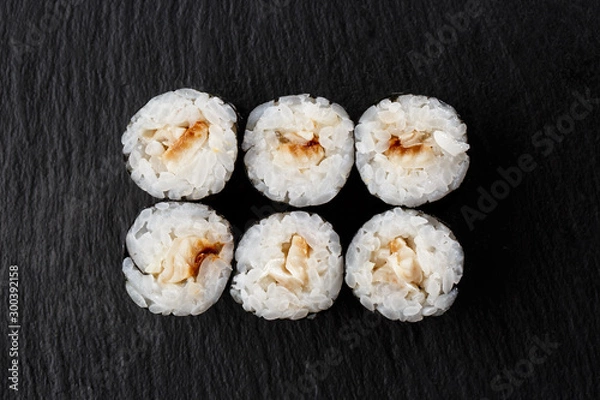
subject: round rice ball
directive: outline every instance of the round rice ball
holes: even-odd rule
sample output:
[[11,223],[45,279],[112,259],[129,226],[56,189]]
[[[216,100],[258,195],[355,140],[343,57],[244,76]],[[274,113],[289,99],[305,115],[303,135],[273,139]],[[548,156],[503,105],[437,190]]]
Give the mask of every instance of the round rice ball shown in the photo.
[[127,159],[127,168],[134,182],[141,188],[153,196],[159,198],[198,200],[222,190],[232,174],[237,153],[236,125],[237,117],[233,107],[217,97],[191,89],[180,89],[154,97],[134,115],[122,137],[123,151]]
[[249,116],[242,147],[246,153],[244,159],[248,175],[253,185],[268,198],[300,207],[323,204],[334,198],[346,182],[354,161],[353,146],[353,124],[344,108],[321,97],[314,98],[306,94],[281,97],[256,107]]
[[230,294],[244,309],[268,320],[279,319],[299,319],[328,308],[332,305],[340,290],[343,278],[343,262],[339,238],[330,224],[317,215],[298,211],[294,212],[274,214],[253,226],[243,235],[235,254],[237,265]]
[[219,299],[230,276],[234,245],[229,223],[207,206],[202,204],[163,202],[142,211],[136,219],[126,236],[126,244],[129,255],[123,262],[122,270],[126,278],[126,288],[129,295],[138,306],[149,309],[153,313],[166,315],[173,314],[178,316],[197,315],[204,312]]
[[460,185],[466,174],[469,164],[466,126],[452,107],[435,98],[415,95],[402,95],[392,99],[385,99],[365,111],[355,129],[356,163],[361,177],[371,193],[389,204],[413,207],[440,199]]
[[376,310],[389,319],[403,321],[416,322],[427,316],[439,316],[450,308],[457,295],[456,285],[462,277],[464,256],[462,248],[450,230],[434,217],[413,210],[395,209],[376,215],[361,227],[353,239],[346,254],[346,274],[345,281],[359,299],[363,306],[372,311]]

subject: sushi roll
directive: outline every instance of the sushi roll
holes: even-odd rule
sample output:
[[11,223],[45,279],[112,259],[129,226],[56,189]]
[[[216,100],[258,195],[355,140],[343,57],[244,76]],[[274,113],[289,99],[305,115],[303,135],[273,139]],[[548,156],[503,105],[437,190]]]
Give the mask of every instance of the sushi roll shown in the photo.
[[129,230],[126,237],[126,245],[129,256],[124,259],[122,269],[126,279],[126,290],[133,301],[139,306],[157,314],[182,316],[202,314],[219,299],[230,276],[234,245],[229,223],[210,208],[202,204],[163,202],[142,211]]
[[180,89],[154,97],[134,115],[122,137],[123,152],[127,159],[126,166],[136,184],[151,195],[158,198],[197,200],[221,191],[232,174],[237,153],[236,124],[238,118],[233,107],[217,97],[191,89]]
[[466,174],[469,164],[466,126],[452,107],[435,98],[415,95],[402,95],[392,99],[385,99],[365,111],[361,117],[355,130],[356,152],[356,164],[361,177],[371,193],[389,204],[413,207],[440,199],[460,185]]
[[340,290],[343,278],[343,263],[339,238],[330,224],[317,215],[298,211],[294,212],[274,214],[253,226],[243,235],[235,254],[237,272],[233,279],[231,295],[244,309],[268,320],[279,319],[299,319],[328,308],[332,305]]
[[269,199],[290,204],[297,207],[323,204],[335,197],[347,180],[354,161],[353,146],[353,124],[344,108],[321,97],[314,98],[306,94],[281,97],[256,107],[249,116],[242,147],[246,153],[244,159],[248,175],[253,185]]
[[443,314],[453,303],[457,295],[456,285],[462,277],[464,256],[462,248],[450,230],[435,218],[416,211],[397,208],[375,216],[361,227],[353,239],[346,254],[346,272],[345,281],[359,299],[362,305],[371,311],[375,310],[391,320],[415,322],[426,316],[437,316]]

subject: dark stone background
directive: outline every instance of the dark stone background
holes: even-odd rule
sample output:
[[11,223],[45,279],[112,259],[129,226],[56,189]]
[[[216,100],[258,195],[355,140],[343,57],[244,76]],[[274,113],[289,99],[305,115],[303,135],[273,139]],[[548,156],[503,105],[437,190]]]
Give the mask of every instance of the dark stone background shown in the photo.
[[[8,265],[20,266],[20,397],[25,398],[368,398],[496,399],[503,398],[598,398],[599,204],[599,102],[574,105],[578,120],[568,123],[577,92],[599,98],[600,3],[595,1],[472,1],[470,6],[458,1],[375,1],[362,3],[273,0],[256,1],[170,2],[63,0],[58,2],[6,1],[1,3],[1,122],[2,216],[0,220],[2,298],[7,299]],[[420,208],[444,220],[462,243],[467,259],[456,305],[445,315],[414,324],[391,322],[367,313],[345,286],[333,307],[313,320],[268,322],[243,311],[226,292],[215,306],[199,317],[158,317],[134,305],[125,292],[121,266],[124,234],[140,210],[156,202],[133,184],[123,166],[120,137],[131,116],[151,97],[184,86],[215,93],[236,105],[244,118],[258,104],[281,95],[309,92],[342,104],[355,121],[368,106],[395,91],[435,96],[454,106],[468,125],[471,166],[464,184],[445,199]],[[357,229],[372,216],[391,207],[369,195],[354,169],[346,186],[330,204],[312,208],[332,223],[346,246]],[[248,223],[284,207],[270,202],[253,190],[240,163],[224,192],[205,200],[242,232]],[[523,154],[530,154],[537,166],[505,194],[497,168],[515,167]],[[477,204],[482,192],[494,189],[503,199],[494,204]],[[535,132],[552,134],[559,123],[565,139],[540,139]],[[14,398],[3,372],[0,398]],[[463,215],[465,209],[479,212],[471,230]],[[1,371],[9,367],[8,344],[1,349]]]

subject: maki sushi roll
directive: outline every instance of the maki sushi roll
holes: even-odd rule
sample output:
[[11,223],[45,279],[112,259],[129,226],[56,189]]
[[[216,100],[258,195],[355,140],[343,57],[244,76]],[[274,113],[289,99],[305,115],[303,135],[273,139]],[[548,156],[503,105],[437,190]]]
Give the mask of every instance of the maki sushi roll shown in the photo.
[[237,153],[236,124],[238,118],[233,107],[217,97],[191,89],[180,89],[154,97],[134,115],[122,137],[123,152],[127,160],[126,164],[133,180],[138,186],[153,196],[159,198],[196,200],[221,191],[232,174]]
[[335,197],[345,183],[353,164],[353,124],[344,108],[321,97],[314,98],[306,94],[281,97],[256,107],[249,116],[242,147],[246,153],[244,159],[248,175],[253,185],[268,198],[300,207],[323,204]]
[[460,185],[466,174],[469,164],[466,126],[452,107],[435,98],[415,95],[402,95],[392,99],[385,99],[365,111],[355,129],[356,151],[356,164],[361,177],[371,193],[389,204],[413,207],[440,199]]
[[173,314],[178,316],[197,315],[204,312],[219,299],[230,276],[234,245],[229,223],[207,206],[200,204],[164,202],[142,211],[136,219],[126,236],[126,245],[129,255],[123,262],[122,270],[126,278],[126,289],[129,295],[138,306],[149,309],[153,313],[166,315]]
[[346,272],[345,281],[366,308],[372,311],[376,310],[389,319],[403,321],[416,322],[427,316],[437,316],[443,314],[453,303],[457,294],[456,285],[462,277],[464,256],[462,248],[450,230],[435,218],[416,211],[397,208],[375,216],[362,226],[351,242],[346,257]]
[[340,290],[343,278],[343,263],[339,238],[330,224],[317,215],[298,211],[294,212],[274,214],[253,226],[243,235],[235,254],[237,272],[233,279],[231,295],[244,309],[268,320],[279,319],[299,319],[328,308],[332,305]]

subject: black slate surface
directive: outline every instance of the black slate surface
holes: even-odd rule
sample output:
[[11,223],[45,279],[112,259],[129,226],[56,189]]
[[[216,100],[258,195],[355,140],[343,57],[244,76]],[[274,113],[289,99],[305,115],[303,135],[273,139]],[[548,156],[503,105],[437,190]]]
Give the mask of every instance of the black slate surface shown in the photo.
[[[353,5],[342,1],[168,2],[64,0],[57,2],[7,1],[0,4],[2,47],[0,83],[2,134],[0,140],[2,215],[0,219],[2,300],[1,398],[308,398],[567,399],[598,398],[600,381],[598,369],[599,197],[599,3],[595,1],[404,1],[376,1]],[[281,95],[308,92],[341,103],[355,121],[368,106],[394,91],[436,96],[454,106],[468,125],[471,167],[461,188],[442,200],[419,208],[444,220],[460,240],[466,253],[465,273],[456,303],[446,315],[413,324],[391,322],[367,312],[345,286],[333,307],[313,320],[268,322],[243,311],[226,292],[215,306],[199,317],[159,317],[135,306],[126,294],[120,269],[124,234],[140,209],[156,203],[130,180],[122,162],[120,136],[130,118],[150,97],[183,86],[219,94],[236,105],[244,117],[257,104]],[[312,208],[332,223],[346,246],[357,229],[373,215],[391,208],[368,194],[355,169],[345,187],[330,204]],[[240,230],[265,215],[288,208],[270,202],[253,189],[240,164],[223,192],[205,200]],[[9,355],[9,265],[19,265],[19,357]],[[8,369],[15,358],[19,361],[19,392],[9,390]],[[512,171],[513,187],[505,183],[499,169]],[[520,159],[527,172],[515,173]],[[500,200],[483,199],[493,192]]]

